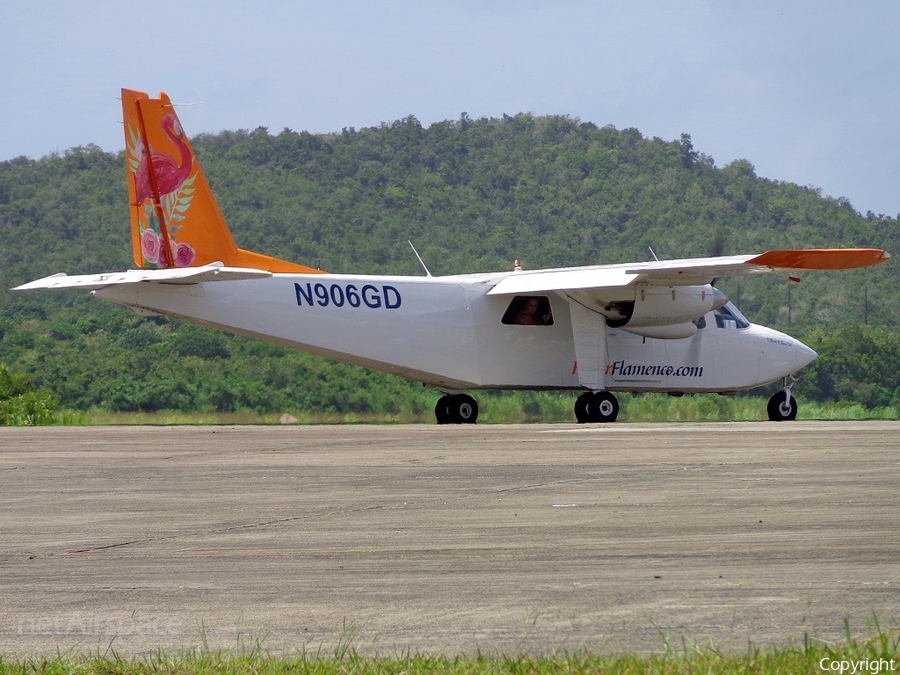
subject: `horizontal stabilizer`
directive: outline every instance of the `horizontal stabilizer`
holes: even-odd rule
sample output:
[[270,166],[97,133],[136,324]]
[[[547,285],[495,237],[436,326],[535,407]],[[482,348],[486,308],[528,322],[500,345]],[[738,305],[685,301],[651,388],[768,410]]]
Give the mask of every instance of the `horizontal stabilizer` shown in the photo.
[[124,272],[119,272],[84,275],[67,275],[63,273],[56,274],[21,285],[11,290],[57,289],[78,288],[92,290],[114,285],[141,283],[194,284],[204,282],[267,278],[272,276],[271,272],[254,269],[207,265],[202,267],[182,268],[129,270]]

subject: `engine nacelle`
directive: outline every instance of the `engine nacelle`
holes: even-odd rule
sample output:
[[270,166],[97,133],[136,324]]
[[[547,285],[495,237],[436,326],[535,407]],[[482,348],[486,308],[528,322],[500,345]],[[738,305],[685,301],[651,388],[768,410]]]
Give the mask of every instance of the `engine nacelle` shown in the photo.
[[635,327],[627,326],[621,329],[645,337],[660,339],[681,339],[691,337],[697,332],[697,326],[692,322],[684,322],[686,323],[663,325],[665,326],[643,326]]
[[697,329],[692,322],[712,310],[724,306],[728,301],[727,296],[710,285],[678,286],[662,286],[641,283],[634,286],[635,298],[633,302],[617,303],[617,309],[625,316],[621,319],[608,321],[610,326],[617,327],[644,336],[665,339],[675,339],[693,336]]

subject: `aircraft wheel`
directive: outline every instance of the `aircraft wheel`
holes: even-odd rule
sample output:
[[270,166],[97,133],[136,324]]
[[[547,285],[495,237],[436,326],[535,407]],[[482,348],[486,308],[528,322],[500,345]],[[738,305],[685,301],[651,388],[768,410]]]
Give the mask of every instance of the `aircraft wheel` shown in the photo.
[[448,408],[451,423],[462,424],[475,424],[478,414],[478,405],[474,398],[465,394],[460,394],[449,397]]
[[448,424],[452,422],[450,412],[450,399],[453,398],[449,395],[443,395],[437,402],[435,408],[435,413],[437,424]]
[[780,391],[771,397],[768,402],[767,407],[768,417],[770,421],[791,421],[796,419],[798,408],[795,398],[791,395],[786,396],[785,391]]
[[591,421],[589,413],[589,407],[593,394],[589,392],[585,392],[578,397],[575,403],[574,409],[576,420],[579,424],[587,423]]
[[619,410],[619,405],[615,396],[609,392],[605,391],[601,391],[593,394],[587,408],[591,422],[611,423],[616,421]]

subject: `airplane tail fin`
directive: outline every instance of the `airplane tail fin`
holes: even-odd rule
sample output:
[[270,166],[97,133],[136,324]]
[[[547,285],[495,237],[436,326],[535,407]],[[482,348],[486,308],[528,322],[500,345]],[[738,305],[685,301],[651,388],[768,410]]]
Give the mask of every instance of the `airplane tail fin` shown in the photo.
[[143,92],[122,89],[126,155],[134,263],[143,268],[195,267],[220,262],[229,267],[240,267],[264,270],[271,272],[314,273],[318,270],[238,248],[213,195],[191,145],[182,128],[169,97],[164,93],[153,99]]

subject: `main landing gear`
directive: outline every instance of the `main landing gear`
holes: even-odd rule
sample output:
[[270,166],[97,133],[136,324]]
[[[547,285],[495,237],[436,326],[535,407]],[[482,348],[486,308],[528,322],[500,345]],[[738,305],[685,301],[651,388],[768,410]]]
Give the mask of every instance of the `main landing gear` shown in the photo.
[[435,415],[438,424],[475,424],[478,414],[478,405],[474,398],[465,394],[446,394],[439,399],[435,408]]
[[798,407],[797,403],[791,392],[793,382],[789,383],[786,377],[783,382],[783,389],[772,396],[769,400],[767,406],[768,417],[770,421],[791,421],[796,419]]
[[575,415],[578,423],[610,423],[616,421],[619,410],[619,405],[615,396],[606,390],[597,392],[586,392],[579,396],[575,404]]
[[[606,390],[598,392],[586,392],[577,399],[575,406],[575,413],[578,423],[610,423],[616,421],[619,410],[619,405],[615,396]],[[445,394],[438,401],[435,408],[435,416],[438,424],[475,424],[478,414],[478,405],[474,398],[466,394]]]

